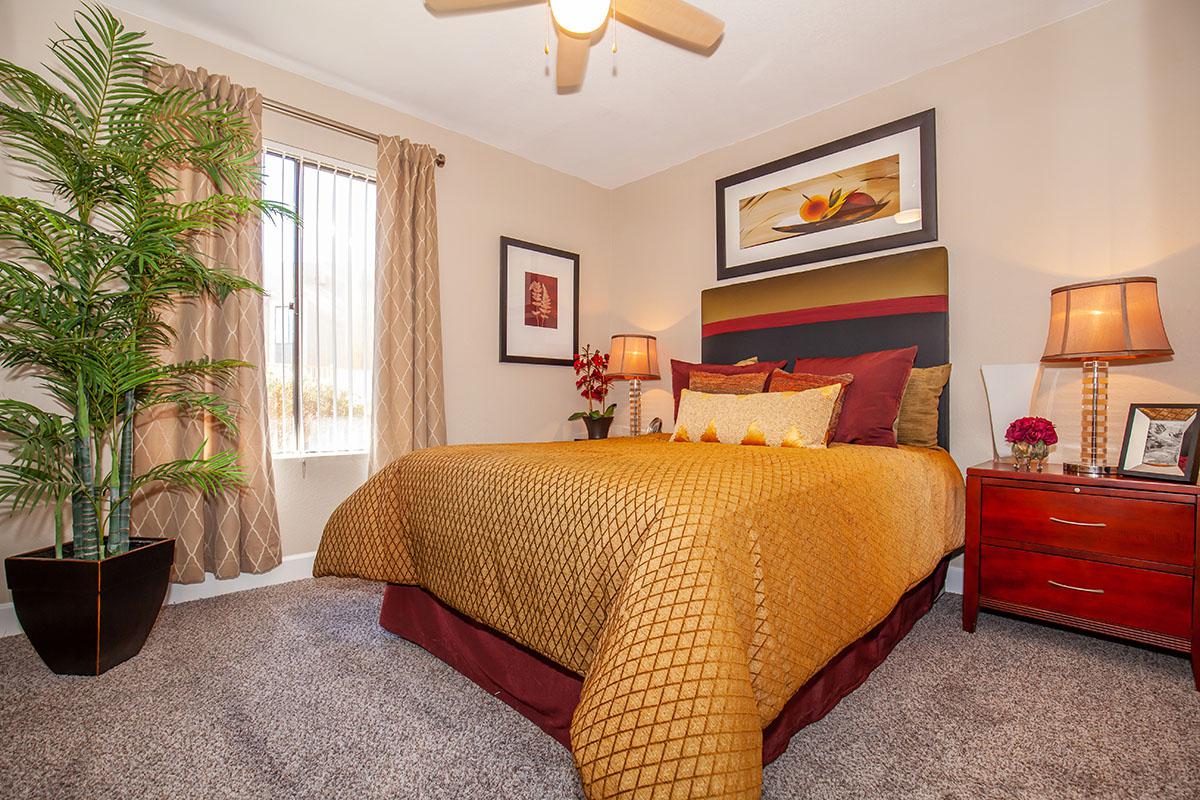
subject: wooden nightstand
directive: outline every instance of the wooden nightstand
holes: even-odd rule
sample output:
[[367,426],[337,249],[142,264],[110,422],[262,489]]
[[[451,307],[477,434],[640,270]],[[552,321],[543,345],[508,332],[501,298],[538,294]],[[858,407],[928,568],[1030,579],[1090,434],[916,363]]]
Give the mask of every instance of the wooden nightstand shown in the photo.
[[968,469],[963,628],[974,632],[979,607],[1015,614],[1191,654],[1193,677],[1200,691],[1200,586],[1197,581],[1199,487],[1126,478],[1090,478],[1063,474],[1060,465],[1048,465],[1046,472],[1018,472],[1009,464],[987,462]]

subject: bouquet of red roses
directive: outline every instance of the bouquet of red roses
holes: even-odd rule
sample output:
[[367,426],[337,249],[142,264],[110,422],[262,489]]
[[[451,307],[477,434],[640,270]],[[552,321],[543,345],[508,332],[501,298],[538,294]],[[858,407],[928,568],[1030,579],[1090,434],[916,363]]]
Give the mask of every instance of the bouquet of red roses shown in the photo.
[[1033,444],[1042,443],[1048,446],[1056,444],[1058,440],[1056,430],[1052,422],[1044,418],[1038,417],[1025,417],[1013,421],[1007,429],[1005,437],[1006,441],[1015,444]]
[[1037,471],[1042,471],[1050,446],[1058,443],[1058,436],[1053,424],[1049,420],[1039,417],[1025,417],[1013,421],[1007,429],[1005,439],[1012,444],[1012,452],[1017,469],[1030,470],[1036,465]]

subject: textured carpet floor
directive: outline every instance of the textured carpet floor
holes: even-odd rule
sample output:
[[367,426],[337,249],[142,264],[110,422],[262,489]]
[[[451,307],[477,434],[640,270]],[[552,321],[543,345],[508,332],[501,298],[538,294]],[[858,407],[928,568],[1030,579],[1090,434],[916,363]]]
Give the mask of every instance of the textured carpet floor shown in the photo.
[[[45,670],[23,636],[0,639],[0,798],[481,798],[575,798],[580,790],[569,753],[514,712],[417,647],[385,633],[376,624],[381,588],[361,581],[312,580],[167,607],[141,656],[98,678],[58,678]],[[1185,659],[984,614],[974,636],[960,631],[958,597],[945,596],[866,683],[819,723],[794,736],[788,752],[765,770],[765,798],[1200,798],[1200,694],[1193,691]]]

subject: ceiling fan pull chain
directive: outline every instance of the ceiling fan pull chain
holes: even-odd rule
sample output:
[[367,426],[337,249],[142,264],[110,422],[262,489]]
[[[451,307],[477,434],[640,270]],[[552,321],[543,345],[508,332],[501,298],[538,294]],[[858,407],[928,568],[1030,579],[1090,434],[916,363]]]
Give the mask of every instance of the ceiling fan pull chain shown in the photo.
[[[612,42],[612,51],[614,58],[618,50],[617,39],[616,0],[612,0],[611,7]],[[615,68],[615,57],[614,59],[614,70]]]

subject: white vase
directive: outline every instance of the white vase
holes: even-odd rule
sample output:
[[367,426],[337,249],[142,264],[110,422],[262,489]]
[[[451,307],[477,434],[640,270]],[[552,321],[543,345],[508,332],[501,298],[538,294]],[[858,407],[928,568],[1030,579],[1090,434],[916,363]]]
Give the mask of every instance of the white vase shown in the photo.
[[990,415],[994,454],[996,459],[1009,454],[1010,446],[1005,440],[1005,434],[1010,423],[1014,420],[1030,415],[1038,372],[1039,363],[1026,363],[982,365],[981,370],[985,386]]

